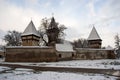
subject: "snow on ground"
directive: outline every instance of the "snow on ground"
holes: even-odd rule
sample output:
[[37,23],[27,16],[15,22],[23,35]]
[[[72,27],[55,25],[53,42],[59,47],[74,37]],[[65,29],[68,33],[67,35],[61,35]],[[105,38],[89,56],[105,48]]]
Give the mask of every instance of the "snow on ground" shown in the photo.
[[84,68],[96,68],[109,69],[120,69],[120,60],[113,60],[107,59],[109,60],[81,60],[67,61],[60,62],[50,63],[41,63],[41,65],[51,66],[55,67],[53,66],[67,67],[71,67]]
[[5,70],[12,69],[8,67],[0,67],[0,72],[4,71]]
[[32,65],[37,66],[44,66],[59,67],[73,67],[77,68],[75,67],[80,68],[93,68],[108,69],[120,69],[120,59],[101,59],[103,60],[99,59],[101,60],[78,60],[66,61],[52,62],[48,62],[34,63],[14,63],[6,62],[2,62],[0,63],[13,64],[27,65],[31,65],[30,66]]
[[[0,72],[0,80],[115,80],[118,78],[116,77],[111,76],[100,74],[85,73],[75,73],[61,72],[44,71],[35,71],[31,69],[17,68],[15,69],[13,71],[13,69],[6,71],[2,73],[1,72],[1,70]],[[0,71],[1,69],[5,68],[1,66],[0,66]]]

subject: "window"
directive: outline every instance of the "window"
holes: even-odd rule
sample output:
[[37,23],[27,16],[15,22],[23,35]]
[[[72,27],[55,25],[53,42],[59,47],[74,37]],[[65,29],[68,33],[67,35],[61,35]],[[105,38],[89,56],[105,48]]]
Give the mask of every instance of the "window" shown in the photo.
[[74,57],[74,53],[72,53],[72,57]]
[[59,58],[63,57],[61,56],[63,55],[59,54]]

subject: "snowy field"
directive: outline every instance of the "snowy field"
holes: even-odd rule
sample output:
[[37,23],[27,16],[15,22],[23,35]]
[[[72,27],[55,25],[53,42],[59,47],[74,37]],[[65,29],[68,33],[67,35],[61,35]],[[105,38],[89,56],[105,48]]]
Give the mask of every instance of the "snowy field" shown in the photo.
[[78,60],[66,61],[52,62],[48,62],[34,63],[10,63],[1,61],[1,65],[2,63],[11,64],[16,64],[25,65],[29,65],[32,66],[30,65],[38,66],[42,66],[46,67],[44,66],[58,67],[72,67],[77,68],[75,67],[80,68],[93,68],[108,69],[120,69],[120,59],[104,59],[106,60],[102,59],[104,60]]
[[76,73],[60,72],[44,71],[40,72],[42,71],[35,71],[31,69],[27,69],[21,68],[12,69],[8,67],[6,67],[0,66],[0,80],[117,80],[117,77],[111,76],[100,74],[84,73]]

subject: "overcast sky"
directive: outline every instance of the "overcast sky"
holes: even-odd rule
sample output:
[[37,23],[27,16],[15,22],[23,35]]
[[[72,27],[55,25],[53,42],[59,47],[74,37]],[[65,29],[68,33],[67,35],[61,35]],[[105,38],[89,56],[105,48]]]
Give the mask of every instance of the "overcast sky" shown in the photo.
[[120,34],[120,0],[0,0],[0,39],[0,44],[3,44],[3,40],[2,39],[8,30],[16,30],[22,33],[31,20],[31,17],[37,29],[40,25],[40,23],[41,19],[45,17],[50,18],[52,17],[52,13],[54,13],[54,16],[57,22],[58,22],[65,25],[68,29],[65,31],[66,35],[66,40],[68,40],[72,41],[79,38],[85,38],[87,39],[92,29],[92,25],[93,23],[95,27],[103,42],[102,46],[106,46],[111,45],[113,48],[114,46],[114,37],[117,33]]

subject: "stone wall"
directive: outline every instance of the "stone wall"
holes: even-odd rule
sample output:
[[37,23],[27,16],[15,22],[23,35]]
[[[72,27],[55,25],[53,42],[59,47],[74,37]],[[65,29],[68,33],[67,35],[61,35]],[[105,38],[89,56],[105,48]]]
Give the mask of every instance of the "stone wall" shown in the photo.
[[76,48],[75,51],[76,49],[76,54],[75,59],[115,59],[115,57],[114,50],[100,49],[96,49],[82,48]]
[[52,47],[45,47],[33,46],[35,47],[29,46],[22,46],[24,47],[17,46],[19,47],[6,47],[6,56],[5,61],[8,62],[41,62],[46,61],[50,62],[53,61],[57,61],[57,55],[56,57],[55,49]]
[[81,48],[77,48],[76,47],[75,52],[64,52],[66,51],[62,52],[56,51],[54,47],[45,47],[33,46],[35,47],[29,46],[18,46],[16,47],[6,47],[6,52],[5,61],[8,62],[49,62],[61,60],[65,60],[80,59],[85,59],[83,60],[90,59],[115,59],[115,57],[114,50],[98,49]]

